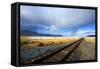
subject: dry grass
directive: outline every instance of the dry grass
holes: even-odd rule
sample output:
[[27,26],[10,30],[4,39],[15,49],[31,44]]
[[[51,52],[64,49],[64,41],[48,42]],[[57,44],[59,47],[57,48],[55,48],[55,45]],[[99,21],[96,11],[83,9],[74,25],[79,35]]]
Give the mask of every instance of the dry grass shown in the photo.
[[44,38],[40,39],[33,39],[26,36],[24,37],[25,36],[21,36],[20,39],[20,45],[23,46],[37,47],[38,46],[44,46],[57,45],[66,43],[70,43],[75,41],[79,39],[80,38],[67,38],[61,37],[63,38],[55,38],[43,39]]
[[88,42],[96,43],[95,42],[95,38],[93,37],[88,37],[84,39]]

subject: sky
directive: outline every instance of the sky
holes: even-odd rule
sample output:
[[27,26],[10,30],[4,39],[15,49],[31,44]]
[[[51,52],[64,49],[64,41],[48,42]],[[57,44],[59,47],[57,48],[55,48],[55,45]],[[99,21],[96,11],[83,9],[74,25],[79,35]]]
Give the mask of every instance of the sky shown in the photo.
[[47,34],[60,35],[68,37],[81,37],[89,35],[95,35],[95,10],[91,9],[83,9],[67,8],[63,8],[53,7],[49,7],[33,6],[26,6],[22,5],[20,8],[20,29],[23,30],[28,30],[34,32],[42,33],[43,34]]

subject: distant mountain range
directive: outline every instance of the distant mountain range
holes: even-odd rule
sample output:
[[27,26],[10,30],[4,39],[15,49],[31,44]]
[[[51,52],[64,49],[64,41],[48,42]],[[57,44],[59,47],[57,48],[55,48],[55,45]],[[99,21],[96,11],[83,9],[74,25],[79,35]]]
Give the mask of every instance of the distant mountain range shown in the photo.
[[20,30],[20,35],[29,36],[48,36],[57,37],[59,37],[57,36],[62,37],[62,35],[58,35],[48,34],[39,33],[26,30],[22,30],[21,32]]
[[[20,35],[27,36],[46,36],[59,37],[63,37],[63,35],[58,35],[50,34],[46,34],[35,32],[34,32],[27,30],[21,30],[20,33]],[[85,37],[95,37],[95,35],[88,35]]]
[[86,37],[95,37],[95,35],[89,35]]

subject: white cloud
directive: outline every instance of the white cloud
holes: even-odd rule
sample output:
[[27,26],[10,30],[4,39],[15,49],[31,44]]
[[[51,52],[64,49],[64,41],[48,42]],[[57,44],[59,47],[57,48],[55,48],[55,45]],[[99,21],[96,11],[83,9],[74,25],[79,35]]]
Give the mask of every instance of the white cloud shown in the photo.
[[49,29],[50,29],[50,32],[55,32],[56,28],[54,25],[51,25]]
[[95,35],[95,31],[94,31],[91,29],[82,29],[84,30],[81,29],[79,30],[77,30],[76,35],[77,36],[84,36],[91,35]]

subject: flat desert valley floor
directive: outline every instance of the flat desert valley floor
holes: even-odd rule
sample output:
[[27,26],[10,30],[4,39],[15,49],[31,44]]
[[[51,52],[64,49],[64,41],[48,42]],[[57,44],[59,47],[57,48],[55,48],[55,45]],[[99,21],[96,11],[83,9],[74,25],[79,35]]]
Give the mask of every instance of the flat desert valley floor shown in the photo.
[[86,37],[82,38],[76,37],[35,37],[25,36],[21,36],[20,39],[20,63],[23,64],[29,64],[27,63],[31,64],[30,63],[34,64],[39,63],[43,63],[58,62],[65,62],[72,61],[87,60],[95,60],[95,37]]

